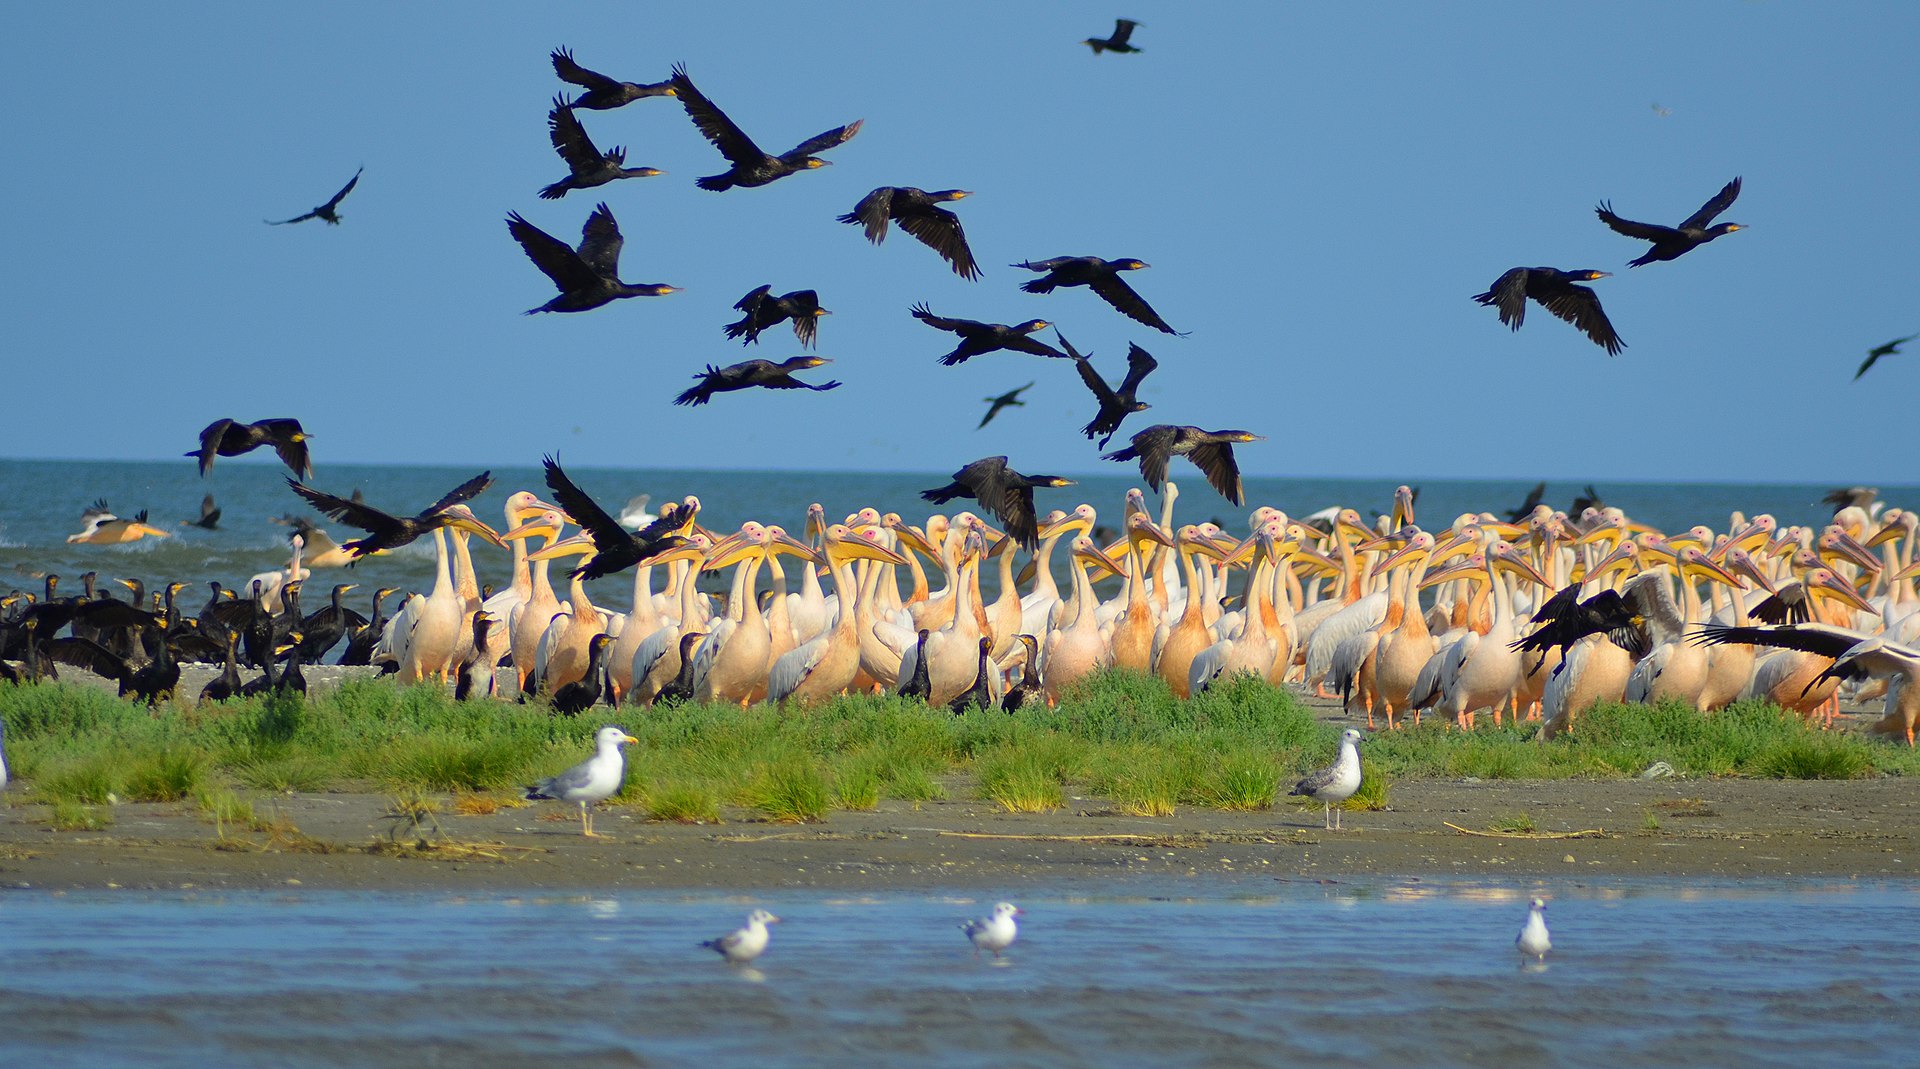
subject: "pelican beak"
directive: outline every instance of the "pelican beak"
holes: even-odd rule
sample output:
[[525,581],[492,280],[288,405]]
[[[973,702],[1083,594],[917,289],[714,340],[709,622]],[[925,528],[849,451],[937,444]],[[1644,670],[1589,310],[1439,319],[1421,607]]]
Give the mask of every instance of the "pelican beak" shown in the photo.
[[1105,574],[1118,576],[1126,574],[1126,569],[1104,550],[1085,539],[1083,545],[1076,544],[1075,554],[1095,563],[1105,570]]
[[1907,530],[1904,524],[1888,522],[1863,544],[1870,549],[1895,540],[1906,534]]
[[1371,571],[1376,574],[1389,570],[1403,561],[1417,557],[1428,557],[1432,551],[1431,543],[1422,543],[1410,540],[1408,542],[1376,563]]
[[775,552],[784,552],[788,555],[794,556],[809,560],[816,560],[813,548],[804,542],[794,538],[783,530],[777,530],[774,535],[774,541],[777,548]]
[[857,535],[850,535],[831,541],[828,552],[830,558],[872,560],[900,566],[908,564],[905,556],[865,537]]
[[514,518],[516,522],[525,524],[527,517],[551,511],[560,513],[564,516],[566,511],[559,506],[542,500],[535,497],[528,503],[515,510]]
[[1882,564],[1872,552],[1851,535],[1838,528],[1832,528],[1822,534],[1818,542],[1823,559],[1839,557],[1871,573],[1877,573],[1882,570]]
[[585,534],[578,534],[569,538],[558,541],[528,555],[528,561],[540,561],[565,557],[590,555],[597,552],[590,536]]
[[1744,550],[1729,554],[1727,558],[1733,573],[1747,579],[1770,595],[1777,594],[1777,589],[1771,580],[1757,565]]
[[[526,522],[500,536],[503,541],[520,540],[538,535],[551,537],[558,534],[560,527],[543,519]],[[559,511],[557,510],[542,510],[542,518],[547,511]]]
[[1423,577],[1418,589],[1424,590],[1456,579],[1468,577],[1483,570],[1485,565],[1484,555],[1480,553],[1468,554],[1464,559],[1435,570],[1431,570]]
[[1692,554],[1684,553],[1676,558],[1676,567],[1683,577],[1705,578],[1711,581],[1719,582],[1731,588],[1738,589],[1743,586],[1740,580],[1702,553],[1696,548]]
[[1543,574],[1539,572],[1523,552],[1510,546],[1506,550],[1496,554],[1495,561],[1497,566],[1515,574],[1543,588],[1550,586]]
[[1820,569],[1807,579],[1809,591],[1817,590],[1860,611],[1879,616],[1878,611],[1851,587],[1828,569]]
[[1622,542],[1596,564],[1587,574],[1586,579],[1590,581],[1601,577],[1612,571],[1627,571],[1636,564],[1639,547],[1630,542]]
[[1172,548],[1174,544],[1173,540],[1155,524],[1143,517],[1142,521],[1128,524],[1128,541],[1137,545],[1141,542],[1150,542],[1165,547]]
[[697,543],[690,540],[686,543],[661,552],[643,561],[642,565],[656,565],[687,561],[698,562],[706,556],[707,550]]
[[1920,561],[1916,561],[1915,563],[1904,568],[1891,577],[1893,581],[1905,581],[1920,576]]
[[507,548],[507,544],[499,533],[478,518],[467,515],[455,515],[447,525],[471,532],[498,548]]

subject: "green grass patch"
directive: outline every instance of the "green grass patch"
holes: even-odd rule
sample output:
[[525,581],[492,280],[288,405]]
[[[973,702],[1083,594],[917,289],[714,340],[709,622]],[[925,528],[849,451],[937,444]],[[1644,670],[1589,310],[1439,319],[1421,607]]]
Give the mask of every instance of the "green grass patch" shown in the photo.
[[791,757],[767,764],[745,790],[743,800],[748,806],[760,811],[773,821],[787,823],[806,823],[823,819],[833,804],[832,787],[824,770],[816,764],[799,757]]
[[677,781],[657,784],[645,792],[644,804],[650,816],[656,819],[682,823],[720,823],[721,794],[712,784],[701,781]]
[[98,831],[111,826],[113,822],[111,810],[105,807],[90,806],[68,798],[57,798],[50,807],[49,824],[53,829],[63,831]]
[[203,754],[181,747],[169,747],[159,751],[138,756],[131,760],[126,769],[124,779],[127,800],[138,802],[169,802],[187,798],[199,789],[207,774],[207,759]]

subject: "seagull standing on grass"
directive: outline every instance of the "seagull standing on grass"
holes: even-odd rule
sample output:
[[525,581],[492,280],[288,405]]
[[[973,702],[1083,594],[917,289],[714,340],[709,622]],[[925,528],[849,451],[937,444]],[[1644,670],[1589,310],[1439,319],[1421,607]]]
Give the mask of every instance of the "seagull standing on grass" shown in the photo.
[[1288,793],[1293,796],[1309,796],[1325,804],[1326,830],[1340,830],[1339,819],[1335,804],[1342,803],[1356,793],[1362,781],[1362,769],[1357,747],[1362,734],[1353,728],[1342,732],[1340,753],[1334,764],[1310,774],[1295,785]]
[[1012,944],[1017,936],[1017,927],[1014,917],[1023,915],[1023,911],[1008,901],[996,904],[990,917],[968,921],[960,926],[974,946],[976,959],[980,950],[990,951],[997,959],[1003,950]]
[[729,964],[745,964],[754,960],[764,952],[769,944],[770,934],[766,925],[780,922],[780,918],[763,909],[756,909],[748,915],[745,926],[715,939],[702,942],[699,946],[717,951]]
[[1516,939],[1516,945],[1520,953],[1537,961],[1543,961],[1552,946],[1544,916],[1546,904],[1543,899],[1536,897],[1531,899],[1528,919]]
[[529,800],[554,800],[574,802],[579,805],[584,836],[599,837],[593,830],[589,807],[606,800],[619,792],[623,783],[626,763],[621,746],[640,742],[618,726],[605,725],[596,734],[596,753],[587,760],[556,776],[530,786],[524,797]]

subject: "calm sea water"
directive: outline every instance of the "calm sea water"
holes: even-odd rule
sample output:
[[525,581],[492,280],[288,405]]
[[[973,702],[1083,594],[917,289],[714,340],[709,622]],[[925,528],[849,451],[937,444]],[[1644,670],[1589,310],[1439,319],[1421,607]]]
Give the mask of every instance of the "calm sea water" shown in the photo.
[[[985,897],[675,896],[632,894],[544,897],[311,893],[178,896],[6,894],[0,901],[0,1064],[43,1067],[624,1065],[1227,1066],[1911,1066],[1920,1042],[1919,885],[1846,883],[1746,886],[1643,882],[1557,887],[1389,882],[1334,885],[1254,883],[1165,886],[1027,889],[1022,936],[1002,964],[971,959],[956,922],[991,908]],[[730,969],[694,943],[731,928],[756,904],[784,917],[758,970]],[[1548,893],[1556,949],[1545,967],[1522,967],[1511,944],[1531,893]]]
[[[222,460],[207,480],[184,458],[176,462],[0,461],[0,589],[38,590],[47,571],[71,579],[91,569],[107,577],[142,578],[152,588],[168,580],[241,584],[253,574],[285,565],[289,530],[269,518],[297,512],[322,523],[342,542],[354,533],[319,516],[287,489],[279,466]],[[725,531],[750,518],[800,531],[808,503],[820,501],[834,520],[867,505],[918,519],[930,511],[917,492],[944,483],[945,475],[581,469],[568,474],[613,513],[635,494],[651,494],[655,503],[694,493],[702,498],[706,526]],[[1822,523],[1831,513],[1817,503],[1827,487],[1805,485],[1623,484],[1600,486],[1604,498],[1645,522],[1674,531],[1700,522],[1724,530],[1730,512],[1771,513],[1783,523]],[[315,484],[343,496],[360,487],[372,506],[412,513],[478,471],[433,467],[328,465]],[[1339,503],[1375,513],[1388,508],[1393,480],[1253,479],[1246,482],[1249,505],[1270,504],[1299,516]],[[351,570],[321,571],[309,582],[309,609],[336,583],[360,583],[355,599],[381,585],[424,590],[432,584],[432,544],[425,540],[393,555],[366,562]],[[1445,526],[1460,512],[1512,509],[1532,485],[1526,482],[1425,481],[1417,508],[1427,527]],[[66,545],[64,538],[80,529],[80,511],[101,496],[121,516],[147,509],[154,524],[177,534],[117,547]],[[1247,510],[1230,507],[1196,475],[1176,467],[1178,523],[1217,520],[1231,531],[1244,531]],[[1041,511],[1090,502],[1109,520],[1118,518],[1123,493],[1139,481],[1117,475],[1085,478],[1077,487],[1037,493]],[[494,468],[495,487],[472,504],[480,517],[498,526],[505,497],[519,488],[547,494],[538,468]],[[220,531],[178,527],[179,520],[198,517],[201,497],[210,490],[223,510]],[[503,585],[509,578],[506,554],[477,546],[483,581]],[[595,587],[595,598],[624,607],[632,580],[622,578]],[[1553,484],[1547,502],[1564,509],[1579,486]],[[1882,488],[1893,503],[1920,504],[1916,488]],[[194,610],[205,600],[205,587],[182,596]]]

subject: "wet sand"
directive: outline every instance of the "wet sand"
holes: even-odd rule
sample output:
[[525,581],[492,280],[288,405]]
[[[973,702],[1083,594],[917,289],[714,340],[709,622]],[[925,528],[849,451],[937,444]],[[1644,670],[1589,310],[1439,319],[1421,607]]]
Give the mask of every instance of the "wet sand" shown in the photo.
[[[118,805],[113,826],[103,832],[61,832],[46,827],[42,809],[18,804],[0,815],[0,887],[52,890],[314,888],[457,891],[602,889],[709,890],[796,888],[887,891],[1144,877],[1330,879],[1361,875],[1518,878],[1667,877],[1906,877],[1920,857],[1920,780],[1890,778],[1846,782],[1725,780],[1495,782],[1419,781],[1394,785],[1390,811],[1346,814],[1346,831],[1323,831],[1319,807],[1240,813],[1190,809],[1165,818],[1115,815],[1098,799],[1075,799],[1053,814],[1007,814],[984,802],[884,803],[873,812],[836,812],[821,824],[798,826],[734,819],[713,826],[653,822],[631,807],[602,810],[595,825],[606,838],[584,839],[571,809],[550,802],[481,815],[437,814],[444,849],[397,853],[368,844],[391,842],[390,800],[380,795],[324,794],[255,798],[257,812],[298,829],[272,833],[226,829],[226,842],[186,804]],[[1480,831],[1522,812],[1544,833],[1598,832],[1582,839],[1501,838],[1466,835],[1444,824]],[[1651,812],[1661,828],[1644,827]]]

